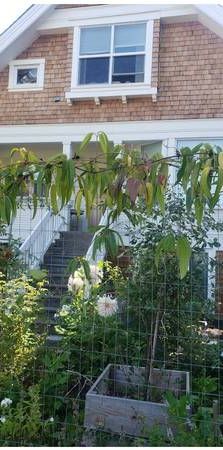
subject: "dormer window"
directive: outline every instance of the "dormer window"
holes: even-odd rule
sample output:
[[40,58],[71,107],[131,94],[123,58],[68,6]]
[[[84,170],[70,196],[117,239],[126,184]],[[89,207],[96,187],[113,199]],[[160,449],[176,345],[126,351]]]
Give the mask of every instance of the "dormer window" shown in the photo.
[[106,84],[131,83],[144,82],[145,51],[146,39],[146,23],[139,23],[137,24],[130,24],[107,26],[81,28],[80,33],[79,70],[79,85],[94,84]]
[[45,59],[25,59],[23,60],[15,60],[10,63],[9,68],[9,90],[39,90],[43,89],[44,77],[44,71]]
[[101,98],[120,97],[125,104],[128,97],[141,96],[152,96],[153,101],[156,101],[157,87],[151,86],[153,35],[153,20],[142,21],[137,22],[101,23],[87,26],[83,25],[74,27],[73,52],[72,78],[71,83],[71,91],[66,93],[66,97],[70,102],[83,99],[94,99],[96,104],[100,104]]

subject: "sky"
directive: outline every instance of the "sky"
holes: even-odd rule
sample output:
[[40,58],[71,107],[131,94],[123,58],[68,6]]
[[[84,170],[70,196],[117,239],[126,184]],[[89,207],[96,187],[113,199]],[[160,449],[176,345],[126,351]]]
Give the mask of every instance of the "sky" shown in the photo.
[[16,2],[1,2],[0,5],[0,34],[28,8],[30,7],[32,3],[31,1],[24,0],[20,0]]

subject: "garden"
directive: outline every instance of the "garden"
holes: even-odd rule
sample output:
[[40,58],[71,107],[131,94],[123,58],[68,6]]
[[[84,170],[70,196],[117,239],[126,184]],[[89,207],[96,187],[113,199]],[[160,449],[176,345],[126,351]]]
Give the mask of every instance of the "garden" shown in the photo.
[[[138,152],[121,145],[112,146],[104,132],[97,135],[101,158],[81,163],[79,159],[93,137],[90,132],[81,144],[77,155],[71,160],[60,154],[44,162],[25,149],[12,149],[10,165],[1,168],[0,189],[0,202],[1,236],[16,214],[19,202],[26,192],[27,186],[37,181],[37,188],[31,197],[34,216],[43,187],[49,207],[55,215],[71,200],[78,215],[84,199],[87,218],[96,203],[106,215],[107,222],[94,228],[93,259],[78,257],[72,260],[66,269],[69,274],[67,292],[61,296],[61,305],[56,314],[56,333],[60,338],[54,346],[47,341],[47,329],[39,325],[45,313],[44,304],[48,291],[47,273],[38,268],[32,269],[25,266],[21,258],[18,243],[12,239],[0,248],[0,286],[1,292],[0,315],[0,446],[140,446],[144,447],[223,446],[222,362],[221,317],[217,308],[217,274],[222,265],[213,255],[221,246],[220,238],[223,231],[223,223],[216,217],[215,210],[219,203],[223,184],[223,153],[220,148],[203,143],[193,148],[184,148],[167,158],[160,154],[142,157]],[[124,231],[130,245],[125,245],[123,237],[115,225],[121,215],[129,219]],[[177,173],[175,185],[169,182],[171,169]],[[97,261],[97,254],[103,250],[106,257]]]

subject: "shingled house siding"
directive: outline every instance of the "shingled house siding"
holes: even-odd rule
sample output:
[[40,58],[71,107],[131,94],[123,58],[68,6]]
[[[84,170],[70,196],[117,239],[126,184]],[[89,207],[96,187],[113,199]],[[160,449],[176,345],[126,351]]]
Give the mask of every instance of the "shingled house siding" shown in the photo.
[[[72,106],[68,105],[64,93],[70,89],[71,77],[72,33],[57,35],[48,35],[40,36],[19,58],[46,58],[44,91],[32,92],[8,92],[8,67],[0,75],[0,124],[72,123],[77,122],[114,121],[130,121],[170,119],[212,118],[223,117],[223,40],[200,24],[196,22],[162,24],[159,32],[159,22],[156,21],[154,31],[154,47],[152,75],[153,86],[158,83],[158,93],[157,102],[153,103],[151,97],[135,98],[129,98],[127,104],[122,104],[121,99],[102,100],[101,105],[97,106],[93,100],[75,102]],[[54,96],[61,96],[61,102],[55,103]]]

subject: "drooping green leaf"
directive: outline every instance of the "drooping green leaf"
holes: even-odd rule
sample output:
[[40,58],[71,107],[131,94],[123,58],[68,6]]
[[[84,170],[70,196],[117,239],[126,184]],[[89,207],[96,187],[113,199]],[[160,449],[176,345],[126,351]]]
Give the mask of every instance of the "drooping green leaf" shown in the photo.
[[90,132],[90,133],[87,134],[81,144],[78,149],[78,152],[76,153],[80,154],[87,146],[91,140],[93,135],[94,134]]
[[84,258],[83,259],[82,257],[81,262],[85,275],[86,278],[89,282],[91,279],[91,275],[89,262]]
[[171,233],[161,239],[156,248],[155,255],[155,262],[157,269],[158,269],[160,258],[163,253],[171,253],[175,252],[175,239],[173,234]]
[[32,197],[33,207],[33,214],[32,219],[34,219],[36,215],[38,203],[38,197],[34,192]]
[[223,183],[223,168],[222,170],[219,166],[218,172],[218,176],[216,188],[214,194],[212,198],[211,197],[210,205],[212,209],[215,207],[219,200],[221,191],[222,191]]
[[54,184],[52,184],[50,191],[51,206],[54,214],[57,214],[58,212],[57,196],[57,192],[56,185]]
[[183,279],[187,273],[190,260],[192,251],[190,245],[186,236],[182,235],[177,238],[176,245],[176,254],[178,259],[180,272],[180,278]]
[[204,208],[204,204],[202,200],[198,197],[196,197],[194,202],[195,212],[195,217],[199,225],[201,224],[203,216]]
[[98,136],[99,141],[100,145],[101,148],[104,154],[107,155],[109,151],[109,142],[107,136],[104,132],[100,132]]
[[220,169],[222,169],[223,171],[223,152],[220,152],[218,156],[218,161]]
[[201,173],[200,184],[200,188],[202,193],[208,198],[209,198],[211,194],[210,193],[210,188],[208,184],[208,177],[210,173],[211,168],[208,166],[204,168]]
[[78,218],[80,215],[81,211],[81,207],[83,196],[83,191],[84,190],[80,189],[79,190],[77,193],[75,201],[75,206]]

